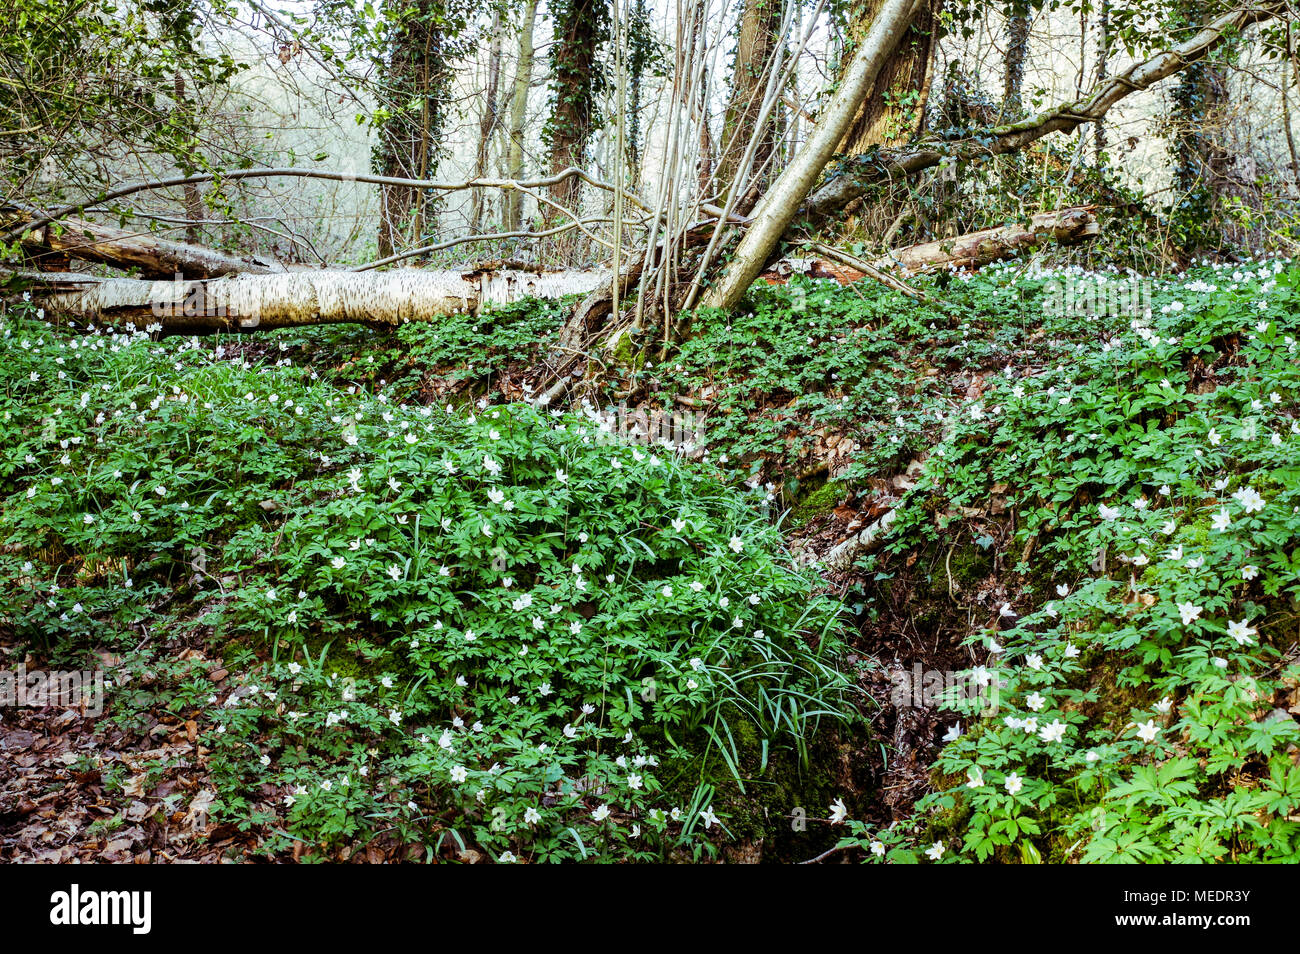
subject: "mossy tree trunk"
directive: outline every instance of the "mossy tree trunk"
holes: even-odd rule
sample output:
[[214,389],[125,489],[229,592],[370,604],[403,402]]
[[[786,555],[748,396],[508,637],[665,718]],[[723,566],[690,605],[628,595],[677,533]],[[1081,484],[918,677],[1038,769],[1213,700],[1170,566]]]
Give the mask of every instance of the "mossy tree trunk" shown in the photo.
[[[869,92],[857,110],[850,126],[839,145],[838,152],[858,156],[875,146],[903,143],[912,138],[921,128],[929,93],[941,0],[929,0],[919,6],[913,21],[881,68]],[[862,42],[884,6],[884,0],[868,0],[853,7],[848,27],[852,49]]]

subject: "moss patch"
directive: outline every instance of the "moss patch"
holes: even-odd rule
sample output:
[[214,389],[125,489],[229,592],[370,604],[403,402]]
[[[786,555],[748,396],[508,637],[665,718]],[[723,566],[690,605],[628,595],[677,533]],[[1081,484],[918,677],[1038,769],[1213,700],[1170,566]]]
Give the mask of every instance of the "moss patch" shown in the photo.
[[785,530],[792,531],[799,529],[817,518],[833,511],[844,494],[844,489],[838,482],[824,480],[820,483],[806,490],[802,488],[799,496],[791,509]]

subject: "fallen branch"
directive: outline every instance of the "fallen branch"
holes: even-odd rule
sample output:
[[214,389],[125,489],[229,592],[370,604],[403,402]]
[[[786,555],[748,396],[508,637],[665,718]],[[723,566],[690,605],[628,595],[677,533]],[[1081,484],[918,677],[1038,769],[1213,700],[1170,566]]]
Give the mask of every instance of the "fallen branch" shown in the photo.
[[909,297],[927,303],[930,299],[924,293],[862,259],[832,247],[819,243],[812,243],[806,247],[818,254],[847,266],[880,283]]
[[901,280],[893,271],[908,276],[954,268],[978,268],[1048,242],[1069,245],[1089,240],[1100,234],[1100,227],[1088,205],[1034,215],[1028,224],[1011,224],[910,246],[892,251],[872,262],[820,243],[807,243],[804,247],[818,254],[821,259],[784,259],[772,267],[779,275],[794,271],[814,274],[818,263],[828,260],[847,267],[833,271],[829,276],[846,285],[868,276],[918,301],[930,300],[923,292]]
[[898,267],[908,274],[918,274],[953,268],[977,268],[1015,255],[1024,250],[1048,242],[1064,245],[1078,244],[1100,235],[1100,226],[1093,214],[1093,206],[1059,210],[1033,215],[1028,225],[1012,224],[978,231],[951,238],[916,244],[890,253],[873,263],[878,268]]
[[[113,324],[158,325],[165,334],[260,330],[340,322],[387,327],[531,297],[551,298],[590,292],[565,327],[569,333],[598,326],[610,306],[608,270],[550,272],[510,261],[451,270],[400,269],[385,271],[296,269],[291,272],[268,273],[266,267],[212,280],[156,281],[98,278],[68,273],[24,274],[30,289],[46,306],[85,319]],[[897,265],[912,274],[952,267],[977,267],[1049,241],[1068,244],[1094,238],[1101,230],[1089,206],[1036,214],[1027,225],[1013,224],[907,247],[871,262],[819,243],[808,245],[813,251],[917,300],[927,300],[924,294],[888,271]],[[162,274],[199,268],[212,256],[210,266],[244,264],[222,260],[223,252],[168,242],[151,266]],[[67,244],[68,253],[121,266],[140,260],[145,250],[107,241]],[[568,355],[556,367],[568,366],[589,350],[584,338],[562,336],[555,347]],[[636,282],[642,260],[638,258],[621,276],[625,292]]]
[[208,278],[237,273],[267,274],[285,269],[277,263],[245,259],[203,246],[166,240],[147,232],[131,231],[76,219],[66,219],[34,227],[29,224],[44,218],[41,214],[11,206],[0,208],[0,222],[6,228],[20,230],[22,247],[38,259],[43,253],[99,263],[126,270],[138,269],[143,276],[151,278],[171,278],[178,274],[193,278]]
[[896,519],[897,510],[890,510],[862,531],[851,536],[834,547],[823,560],[824,567],[830,571],[841,571],[849,569],[859,557],[874,551],[883,545],[888,531]]

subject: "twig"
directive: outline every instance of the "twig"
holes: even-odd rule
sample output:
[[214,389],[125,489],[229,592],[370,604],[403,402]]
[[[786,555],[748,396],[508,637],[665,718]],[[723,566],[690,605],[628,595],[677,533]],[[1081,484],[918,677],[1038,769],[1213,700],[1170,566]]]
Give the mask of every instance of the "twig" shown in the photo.
[[922,291],[879,269],[864,260],[850,254],[820,243],[813,243],[805,246],[819,254],[859,271],[892,289],[926,304],[930,299]]
[[798,863],[802,865],[815,864],[820,862],[832,855],[851,846],[845,845],[838,845],[812,858]]

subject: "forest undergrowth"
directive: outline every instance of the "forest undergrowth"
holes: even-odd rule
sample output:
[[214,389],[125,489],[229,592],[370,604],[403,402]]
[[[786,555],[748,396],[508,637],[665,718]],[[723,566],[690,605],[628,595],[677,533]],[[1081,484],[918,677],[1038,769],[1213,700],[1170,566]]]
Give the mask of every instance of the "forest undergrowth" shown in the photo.
[[[563,303],[526,303],[393,333],[327,328],[234,337],[156,339],[148,330],[77,327],[19,301],[6,306],[0,409],[0,637],[8,668],[103,672],[104,714],[5,709],[0,847],[9,858],[554,861],[752,860],[955,861],[1294,861],[1300,849],[1300,555],[1299,269],[1282,260],[1199,267],[1170,278],[1016,264],[923,280],[927,304],[873,286],[802,279],[755,288],[735,314],[696,314],[681,345],[602,369],[567,411],[529,403],[528,375],[566,314]],[[846,569],[822,572],[821,557],[888,514],[893,524]]]

